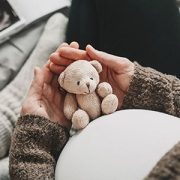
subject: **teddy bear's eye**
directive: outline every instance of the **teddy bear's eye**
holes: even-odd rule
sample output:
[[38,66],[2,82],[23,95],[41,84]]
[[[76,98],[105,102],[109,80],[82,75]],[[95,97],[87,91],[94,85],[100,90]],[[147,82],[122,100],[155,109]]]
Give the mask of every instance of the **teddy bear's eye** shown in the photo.
[[77,85],[80,85],[80,81],[77,81]]
[[93,80],[92,76],[90,79]]

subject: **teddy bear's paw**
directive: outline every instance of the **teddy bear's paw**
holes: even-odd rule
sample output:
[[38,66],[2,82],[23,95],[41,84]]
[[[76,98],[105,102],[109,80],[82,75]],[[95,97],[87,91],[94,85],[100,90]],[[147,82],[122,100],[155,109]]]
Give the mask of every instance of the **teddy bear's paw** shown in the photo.
[[98,95],[103,98],[110,94],[112,94],[112,88],[110,84],[106,82],[103,82],[99,84],[97,90]]
[[73,115],[72,120],[73,128],[76,129],[82,129],[86,127],[88,125],[89,121],[89,115],[83,110],[80,109],[76,111]]
[[78,131],[78,130],[73,127],[73,124],[72,126],[69,133],[71,137],[75,135]]
[[118,106],[118,100],[117,96],[113,94],[110,94],[104,98],[101,105],[102,111],[104,114],[110,114],[116,111]]

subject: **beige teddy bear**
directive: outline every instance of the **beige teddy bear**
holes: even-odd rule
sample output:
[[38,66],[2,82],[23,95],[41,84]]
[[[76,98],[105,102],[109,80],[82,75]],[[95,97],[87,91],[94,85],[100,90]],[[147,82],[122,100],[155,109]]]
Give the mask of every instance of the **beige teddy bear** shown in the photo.
[[64,105],[64,113],[66,118],[72,121],[72,128],[78,130],[84,128],[90,121],[102,115],[100,114],[108,114],[112,113],[117,110],[118,104],[118,99],[116,95],[112,94],[112,88],[110,84],[106,82],[99,83],[100,79],[99,78],[99,74],[102,70],[102,66],[99,62],[94,60],[92,61],[78,60],[69,65],[60,75],[58,79],[59,84],[63,89],[67,91],[65,98]]

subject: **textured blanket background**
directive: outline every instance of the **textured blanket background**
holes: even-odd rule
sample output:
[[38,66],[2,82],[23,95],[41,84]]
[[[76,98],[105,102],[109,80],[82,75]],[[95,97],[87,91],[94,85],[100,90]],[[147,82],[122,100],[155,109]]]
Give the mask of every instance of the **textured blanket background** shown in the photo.
[[[21,108],[21,104],[29,88],[31,81],[33,77],[33,71],[35,66],[42,67],[47,61],[50,54],[55,51],[58,46],[64,41],[65,37],[65,32],[68,19],[61,13],[56,13],[50,17],[45,25],[45,21],[41,22],[38,26],[33,27],[14,38],[10,41],[0,48],[1,69],[2,75],[4,72],[4,79],[0,77],[2,84],[1,82],[1,87],[3,88],[0,92],[0,160],[0,180],[9,179],[8,170],[8,157],[7,157],[10,144],[11,135],[12,133]],[[6,57],[5,50],[8,54]],[[13,80],[9,82],[10,78]],[[15,76],[16,72],[18,74]],[[8,62],[7,64],[4,62]]]

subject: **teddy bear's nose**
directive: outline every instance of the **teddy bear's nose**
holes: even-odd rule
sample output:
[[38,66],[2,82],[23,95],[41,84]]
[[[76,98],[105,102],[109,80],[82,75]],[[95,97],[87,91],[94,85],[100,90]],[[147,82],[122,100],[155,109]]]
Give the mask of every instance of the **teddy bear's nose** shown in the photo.
[[86,84],[89,90],[90,84],[88,81]]

